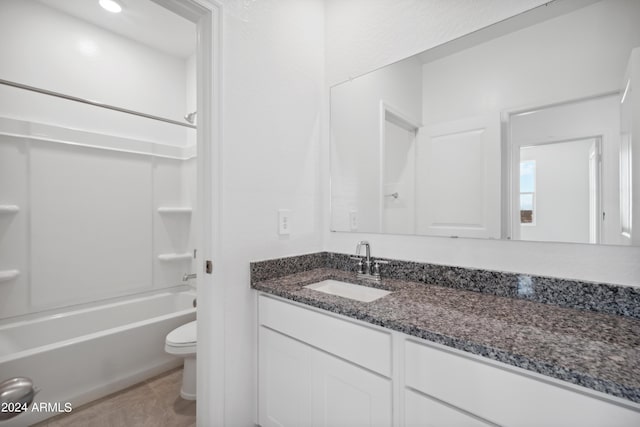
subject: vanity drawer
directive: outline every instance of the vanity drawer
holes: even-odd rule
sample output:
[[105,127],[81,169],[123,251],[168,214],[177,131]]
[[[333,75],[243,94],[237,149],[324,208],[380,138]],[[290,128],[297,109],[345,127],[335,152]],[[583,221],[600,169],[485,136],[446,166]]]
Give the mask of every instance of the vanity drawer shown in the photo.
[[640,425],[640,412],[618,402],[615,398],[609,400],[601,395],[596,395],[557,380],[544,380],[514,370],[508,366],[494,362],[486,363],[465,356],[456,351],[448,351],[409,340],[405,342],[405,385],[483,419],[500,425],[513,426],[567,425],[594,426],[625,426]]
[[391,377],[391,334],[346,320],[269,297],[260,294],[258,303],[259,317],[260,324],[351,362],[388,377]]

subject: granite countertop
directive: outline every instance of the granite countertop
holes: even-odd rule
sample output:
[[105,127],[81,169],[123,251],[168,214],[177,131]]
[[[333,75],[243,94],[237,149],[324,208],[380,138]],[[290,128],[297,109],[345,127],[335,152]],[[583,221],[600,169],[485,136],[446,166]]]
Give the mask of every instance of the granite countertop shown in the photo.
[[390,295],[369,303],[360,302],[304,288],[305,285],[328,279],[371,285],[358,281],[353,273],[329,268],[318,268],[251,284],[254,289],[414,336],[575,384],[640,403],[640,319],[575,309],[428,284],[396,279],[383,279],[382,283],[373,286],[393,291]]

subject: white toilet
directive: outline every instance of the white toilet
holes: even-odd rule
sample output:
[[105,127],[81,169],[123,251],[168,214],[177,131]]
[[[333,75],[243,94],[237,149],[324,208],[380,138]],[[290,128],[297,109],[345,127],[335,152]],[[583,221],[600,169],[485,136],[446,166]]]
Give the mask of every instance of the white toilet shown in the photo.
[[165,351],[170,354],[182,357],[184,358],[183,380],[180,394],[183,399],[190,400],[196,400],[196,358],[197,336],[196,329],[197,321],[192,321],[173,330],[167,335],[165,343]]

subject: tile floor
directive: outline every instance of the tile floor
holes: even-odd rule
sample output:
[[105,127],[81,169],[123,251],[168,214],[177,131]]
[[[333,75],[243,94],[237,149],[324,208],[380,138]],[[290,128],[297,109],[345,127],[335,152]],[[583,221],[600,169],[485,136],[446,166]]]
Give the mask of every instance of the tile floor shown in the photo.
[[196,426],[196,402],[182,399],[179,394],[182,378],[182,368],[178,368],[145,381],[103,398],[74,409],[71,413],[58,416],[35,425],[39,427],[182,427]]

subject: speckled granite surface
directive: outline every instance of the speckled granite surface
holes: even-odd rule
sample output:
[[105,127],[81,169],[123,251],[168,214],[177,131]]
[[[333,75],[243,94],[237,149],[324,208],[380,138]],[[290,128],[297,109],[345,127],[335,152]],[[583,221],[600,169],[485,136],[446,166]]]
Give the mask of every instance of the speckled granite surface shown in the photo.
[[[392,294],[371,303],[364,303],[307,289],[302,286],[329,278],[357,283],[352,272],[324,267],[289,272],[285,262],[280,269],[277,278],[266,274],[257,277],[252,274],[252,287],[258,290],[394,330],[582,386],[640,403],[640,320],[630,317],[568,308],[520,299],[409,280],[387,278],[378,286],[390,290]],[[330,254],[320,254],[310,265],[331,265]],[[263,263],[252,263],[252,273],[255,265]]]
[[[484,293],[497,296],[502,296],[591,311],[634,317],[640,319],[640,287],[633,287],[540,276],[440,265],[399,260],[385,259],[389,264],[381,266],[382,277],[419,282]],[[252,282],[288,275],[316,268],[329,268],[356,272],[356,262],[349,258],[353,255],[321,252],[317,253],[251,263],[251,272]]]

